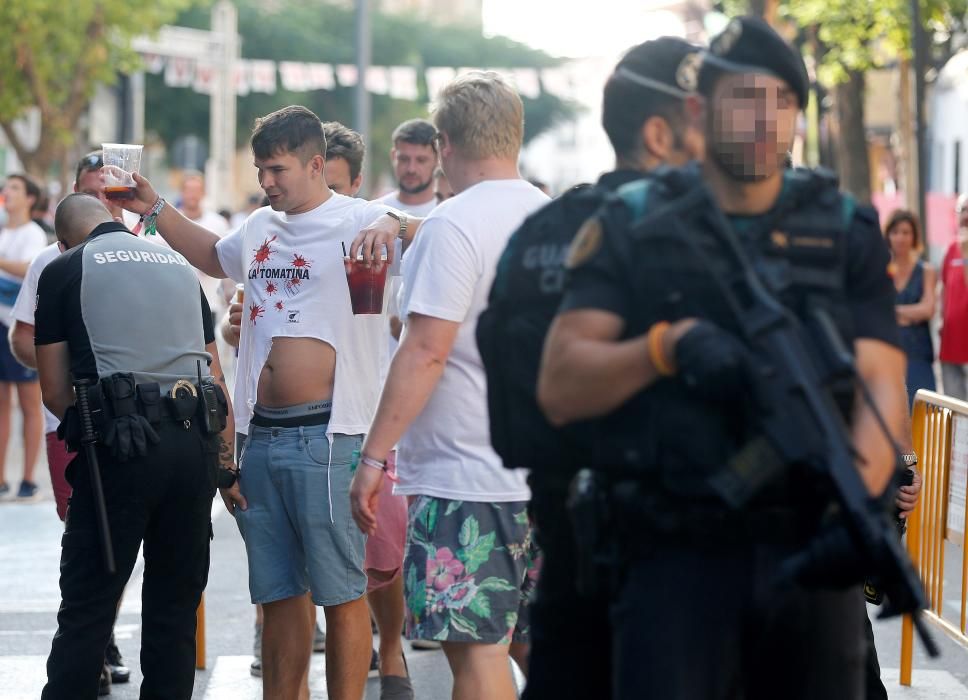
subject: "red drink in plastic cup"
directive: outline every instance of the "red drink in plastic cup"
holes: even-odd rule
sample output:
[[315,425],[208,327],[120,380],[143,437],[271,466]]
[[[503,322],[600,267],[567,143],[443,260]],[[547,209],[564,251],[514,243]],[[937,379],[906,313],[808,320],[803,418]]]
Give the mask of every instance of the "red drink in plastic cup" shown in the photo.
[[368,266],[361,260],[354,261],[344,258],[344,268],[346,272],[352,307],[353,315],[370,314],[381,314],[383,309],[383,302],[388,266],[385,261],[378,262]]
[[119,186],[105,186],[104,191],[105,197],[110,200],[127,200],[134,199],[135,195],[135,187]]

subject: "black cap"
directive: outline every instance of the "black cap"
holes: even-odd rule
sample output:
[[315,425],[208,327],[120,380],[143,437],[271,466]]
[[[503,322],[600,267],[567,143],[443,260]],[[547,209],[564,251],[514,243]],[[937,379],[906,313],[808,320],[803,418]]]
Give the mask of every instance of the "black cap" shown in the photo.
[[696,89],[695,80],[688,80],[688,73],[680,69],[692,57],[696,59],[694,63],[698,67],[700,48],[677,37],[666,36],[645,42],[629,50],[618,64],[613,74],[614,79],[628,82],[643,88],[656,91],[671,97],[682,99],[694,93]]
[[707,96],[711,90],[713,80],[724,72],[737,73],[757,72],[772,75],[786,82],[797,97],[801,109],[806,107],[809,91],[809,81],[804,63],[800,52],[783,39],[768,23],[756,16],[744,16],[732,19],[724,30],[711,40],[709,49],[702,62],[698,77],[699,91]]

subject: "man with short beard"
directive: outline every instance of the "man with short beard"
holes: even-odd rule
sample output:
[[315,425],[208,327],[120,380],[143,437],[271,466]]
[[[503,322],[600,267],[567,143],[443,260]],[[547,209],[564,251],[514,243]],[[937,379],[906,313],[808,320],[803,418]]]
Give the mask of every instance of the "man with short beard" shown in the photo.
[[392,134],[393,147],[391,151],[391,160],[398,189],[383,196],[376,200],[416,217],[425,217],[438,203],[433,190],[433,176],[438,160],[438,156],[435,140],[437,132],[433,124],[424,119],[413,119],[401,123]]

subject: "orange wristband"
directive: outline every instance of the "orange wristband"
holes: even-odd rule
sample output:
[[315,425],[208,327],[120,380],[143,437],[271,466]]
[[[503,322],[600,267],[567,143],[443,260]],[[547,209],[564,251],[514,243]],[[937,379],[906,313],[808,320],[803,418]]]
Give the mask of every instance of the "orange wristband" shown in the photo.
[[671,376],[675,374],[675,370],[670,364],[663,351],[663,340],[670,327],[669,321],[661,321],[654,324],[649,330],[647,336],[647,342],[649,358],[656,371],[662,376]]

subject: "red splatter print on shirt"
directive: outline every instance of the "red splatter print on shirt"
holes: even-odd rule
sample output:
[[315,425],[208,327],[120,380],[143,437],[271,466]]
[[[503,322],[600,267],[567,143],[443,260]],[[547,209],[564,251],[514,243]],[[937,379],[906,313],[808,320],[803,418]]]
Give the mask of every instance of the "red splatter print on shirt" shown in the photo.
[[249,267],[255,267],[256,270],[261,270],[264,265],[269,261],[274,251],[271,245],[278,237],[274,235],[270,238],[266,238],[261,246],[254,251],[254,255]]
[[284,305],[282,301],[276,301],[274,305],[276,310],[279,311],[283,311],[284,309]]
[[298,254],[294,254],[293,260],[291,264],[294,268],[308,269],[312,267],[312,261],[309,261],[304,257]]
[[270,281],[266,283],[266,295],[272,295],[278,291],[278,285]]
[[249,319],[251,324],[255,326],[257,318],[262,317],[265,311],[265,307],[261,305],[251,304],[249,311]]

